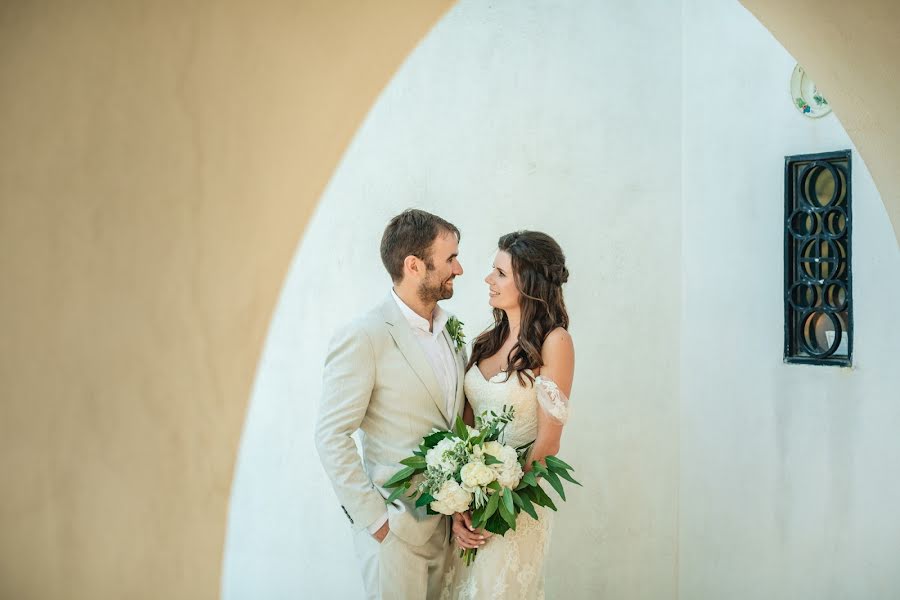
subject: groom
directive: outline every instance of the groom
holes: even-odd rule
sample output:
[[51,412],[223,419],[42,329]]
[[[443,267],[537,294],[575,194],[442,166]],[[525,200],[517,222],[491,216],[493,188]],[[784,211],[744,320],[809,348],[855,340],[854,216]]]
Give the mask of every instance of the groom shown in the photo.
[[[361,564],[367,599],[420,600],[438,598],[449,544],[449,521],[440,515],[428,515],[405,497],[386,506],[385,499],[391,492],[382,486],[401,467],[399,461],[407,457],[434,428],[447,429],[462,411],[465,357],[445,329],[449,315],[436,303],[452,297],[454,278],[464,272],[457,258],[460,233],[456,227],[438,216],[411,208],[390,220],[381,240],[381,258],[393,282],[393,289],[380,305],[339,331],[332,339],[325,364],[322,399],[315,434],[320,459],[355,533],[354,541]],[[362,461],[351,435],[360,430]]]

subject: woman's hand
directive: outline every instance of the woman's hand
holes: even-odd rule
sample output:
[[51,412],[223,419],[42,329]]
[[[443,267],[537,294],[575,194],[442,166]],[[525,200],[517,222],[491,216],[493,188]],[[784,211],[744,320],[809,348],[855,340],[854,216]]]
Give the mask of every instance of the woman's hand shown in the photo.
[[456,513],[452,515],[453,522],[452,531],[454,541],[460,549],[476,549],[482,547],[492,534],[481,529],[476,530],[472,526],[471,515],[468,511],[464,513]]

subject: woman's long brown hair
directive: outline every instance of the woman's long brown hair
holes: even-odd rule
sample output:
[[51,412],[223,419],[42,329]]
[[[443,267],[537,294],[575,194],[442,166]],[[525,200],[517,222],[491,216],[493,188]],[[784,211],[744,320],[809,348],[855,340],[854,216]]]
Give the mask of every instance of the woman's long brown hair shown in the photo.
[[[531,382],[535,379],[526,369],[534,370],[543,366],[541,351],[544,340],[557,327],[568,328],[569,319],[565,305],[561,286],[568,280],[569,273],[565,265],[565,257],[560,247],[554,239],[545,233],[533,231],[519,231],[502,236],[498,242],[498,249],[510,253],[515,283],[520,294],[520,328],[516,344],[512,347],[507,358],[507,379],[515,371],[521,384],[525,385],[525,377]],[[497,353],[509,335],[510,327],[505,311],[495,308],[493,312],[494,324],[475,339],[471,356],[467,366],[467,371],[481,360]]]

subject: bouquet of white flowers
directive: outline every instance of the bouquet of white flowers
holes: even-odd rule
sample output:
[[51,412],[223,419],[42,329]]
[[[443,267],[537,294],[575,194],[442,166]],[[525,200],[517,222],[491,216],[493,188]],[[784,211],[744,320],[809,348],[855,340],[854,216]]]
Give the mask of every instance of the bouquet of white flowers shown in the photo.
[[[514,417],[514,407],[504,407],[500,415],[490,411],[476,418],[476,428],[469,427],[458,417],[453,431],[437,430],[425,437],[412,456],[399,462],[405,466],[385,483],[385,488],[395,488],[385,503],[391,503],[404,494],[415,498],[417,507],[425,506],[428,513],[450,515],[472,510],[472,525],[500,535],[515,527],[518,514],[523,511],[538,520],[534,505],[544,506],[556,511],[556,506],[537,481],[539,476],[545,478],[564,501],[565,495],[561,478],[581,486],[568,472],[573,468],[555,456],[546,456],[545,465],[535,460],[529,473],[524,472],[525,460],[531,444],[517,448],[502,443],[503,429]],[[474,559],[478,549],[465,549],[460,554],[468,566]]]

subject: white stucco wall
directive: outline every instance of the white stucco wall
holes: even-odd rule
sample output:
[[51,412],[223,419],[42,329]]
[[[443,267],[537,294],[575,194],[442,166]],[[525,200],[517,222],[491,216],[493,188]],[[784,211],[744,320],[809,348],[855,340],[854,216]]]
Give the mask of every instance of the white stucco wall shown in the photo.
[[620,597],[658,599],[675,594],[678,347],[680,312],[680,4],[662,1],[640,3],[584,2],[552,3],[472,0],[458,4],[415,51],[377,102],[334,176],[291,268],[271,329],[253,393],[233,488],[223,579],[224,598],[356,598],[361,588],[348,525],[315,455],[312,434],[327,339],[338,325],[381,300],[390,287],[377,253],[382,227],[392,215],[411,205],[435,211],[462,228],[461,261],[466,270],[448,307],[463,319],[470,339],[490,321],[484,282],[499,235],[519,228],[541,229],[555,236],[568,255],[571,278],[566,290],[577,354],[572,420],[565,433],[561,455],[574,464],[586,488],[574,490],[557,519],[548,574],[548,596],[560,598]]
[[464,319],[470,339],[489,321],[483,282],[498,236],[516,228],[539,228],[555,236],[568,254],[572,278],[566,290],[578,355],[571,424],[566,429],[561,454],[576,466],[586,488],[574,491],[557,520],[548,572],[548,598],[751,599],[895,598],[900,591],[900,574],[892,565],[900,536],[900,489],[893,476],[900,466],[900,368],[900,328],[889,311],[900,303],[900,258],[883,206],[860,157],[853,153],[855,358],[853,370],[783,365],[782,244],[783,156],[853,147],[836,115],[809,121],[792,108],[787,87],[794,60],[737,1],[576,2],[558,3],[461,1],[420,45],[383,93],[336,171],[287,278],[258,373],[234,482],[223,576],[224,598],[356,598],[361,588],[347,524],[316,457],[312,437],[326,342],[337,326],[382,299],[389,287],[376,251],[383,226],[392,215],[411,205],[437,212],[462,228],[461,261],[466,271],[447,307]]
[[795,62],[762,26],[736,2],[687,0],[684,4],[683,313],[680,445],[680,597],[684,599],[887,599],[900,597],[900,571],[895,567],[900,540],[900,486],[895,475],[900,471],[900,327],[894,313],[900,304],[900,255],[881,200],[859,155],[853,154],[853,254],[855,346],[854,369],[783,365],[783,156],[854,147],[834,114],[815,120],[804,118],[791,105],[787,85]]

